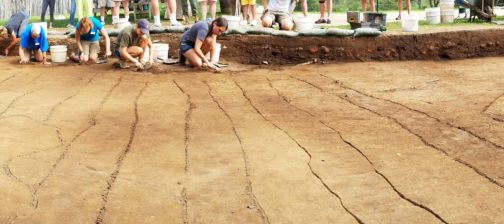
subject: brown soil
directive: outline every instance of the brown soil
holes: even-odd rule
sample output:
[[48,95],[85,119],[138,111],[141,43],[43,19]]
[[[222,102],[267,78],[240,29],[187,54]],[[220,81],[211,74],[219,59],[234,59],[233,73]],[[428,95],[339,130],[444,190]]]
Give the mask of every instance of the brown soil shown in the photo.
[[[246,64],[299,64],[314,60],[326,62],[331,61],[343,61],[347,62],[358,61],[380,61],[413,60],[460,59],[477,57],[496,56],[504,55],[504,28],[492,26],[478,26],[470,27],[460,27],[438,28],[423,30],[419,33],[389,32],[377,37],[298,37],[294,38],[258,35],[250,35],[246,36],[234,35],[222,37],[220,41],[223,45],[221,57],[231,61]],[[170,57],[177,58],[180,34],[152,34],[152,40],[170,44]],[[73,39],[65,36],[51,36],[50,45],[67,45],[70,50],[75,50],[76,46]],[[6,42],[0,44],[0,49],[4,49]],[[16,49],[11,55],[17,54]]]
[[16,58],[0,59],[0,165],[0,223],[395,223],[504,223],[504,80],[502,76],[502,58],[440,61],[375,62],[279,67],[253,67],[234,64],[220,74],[158,64],[154,73],[112,69],[111,63],[93,66],[64,66],[16,65]]

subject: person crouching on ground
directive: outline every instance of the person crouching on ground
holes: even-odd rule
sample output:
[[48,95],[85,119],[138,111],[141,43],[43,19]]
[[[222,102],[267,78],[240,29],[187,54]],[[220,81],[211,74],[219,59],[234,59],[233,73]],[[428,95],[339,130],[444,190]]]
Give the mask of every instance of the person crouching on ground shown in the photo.
[[106,50],[105,54],[107,57],[111,55],[110,46],[110,40],[108,34],[99,20],[93,17],[85,17],[78,22],[76,26],[75,36],[78,49],[82,53],[80,58],[81,62],[87,62],[90,60],[96,62],[98,58],[98,54],[100,51],[99,38],[100,40],[100,34],[105,38],[105,42]]
[[264,8],[263,14],[261,18],[263,27],[272,27],[273,23],[278,21],[281,30],[293,30],[293,20],[289,12],[290,0],[270,0],[267,6],[266,0],[262,0],[262,4]]
[[19,52],[20,59],[20,63],[29,63],[33,54],[34,59],[42,64],[50,64],[46,59],[46,53],[49,47],[49,46],[45,31],[37,24],[30,24],[26,26],[26,27],[21,36]]
[[147,46],[150,50],[149,59],[149,63],[153,65],[153,56],[152,43],[150,39],[149,30],[149,22],[145,19],[139,19],[136,25],[129,26],[122,29],[118,35],[114,44],[114,54],[120,58],[119,64],[121,68],[127,68],[127,61],[134,63],[137,68],[143,69],[144,67],[141,61],[144,56],[145,51]]
[[4,27],[0,27],[0,41],[6,39],[10,36],[10,42],[8,46],[6,48],[4,52],[7,57],[11,50],[17,43],[17,38],[20,38],[22,33],[24,30],[29,21],[29,17],[26,13],[22,12],[18,12],[11,16]]
[[221,17],[216,19],[210,23],[207,21],[202,21],[195,24],[188,30],[182,35],[180,45],[179,58],[179,62],[181,65],[185,65],[186,59],[189,63],[189,64],[195,67],[202,67],[204,63],[210,68],[214,70],[218,70],[213,64],[208,61],[205,55],[210,51],[210,57],[213,61],[215,51],[216,41],[217,37],[219,36],[227,30],[228,26],[227,20]]

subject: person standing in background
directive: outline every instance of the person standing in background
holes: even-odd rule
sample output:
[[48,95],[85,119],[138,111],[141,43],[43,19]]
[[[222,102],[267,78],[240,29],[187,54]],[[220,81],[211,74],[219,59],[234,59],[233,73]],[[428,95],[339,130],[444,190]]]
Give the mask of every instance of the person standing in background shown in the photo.
[[[401,20],[402,3],[402,0],[398,0],[397,2],[398,12],[399,14],[397,18],[395,19],[397,20]],[[410,0],[406,0],[406,7],[408,12],[408,16],[411,12]]]
[[70,20],[68,26],[67,24],[67,28],[72,29],[74,28],[75,21],[76,7],[76,0],[71,0],[70,3]]
[[202,17],[202,21],[205,21],[207,17],[206,18],[207,10],[207,3],[210,9],[210,15],[212,20],[214,20],[216,15],[216,0],[197,0],[200,2],[201,6]]
[[[366,12],[367,11],[366,6],[366,0],[361,0],[362,12]],[[375,10],[374,0],[369,0],[370,2],[370,12],[374,12]]]
[[42,3],[41,19],[41,23],[45,21],[45,16],[47,9],[47,7],[49,7],[50,15],[50,22],[48,27],[51,28],[53,28],[54,19],[55,5],[56,0],[43,0]]
[[[242,16],[243,14],[242,22],[243,20],[244,25],[249,24],[252,26],[256,26],[257,25],[256,16],[256,10],[255,6],[256,2],[255,0],[241,0]],[[249,9],[250,9],[252,17],[251,20],[248,20],[249,16],[248,18]]]
[[307,0],[293,0],[290,7],[290,13],[292,16],[296,7],[297,3],[301,2],[301,9],[304,16],[305,17],[309,16],[308,15],[307,10]]
[[189,3],[188,5],[187,0],[182,0],[182,4],[183,18],[185,23],[188,24],[189,22],[189,4],[190,4],[191,9],[191,13],[194,19],[194,23],[197,23],[198,21],[198,12],[195,0],[189,0]]
[[[123,4],[124,14],[126,20],[129,21],[129,0],[114,0],[115,4],[114,8],[112,11],[112,17],[113,23],[117,22],[119,20],[120,14],[120,9],[121,3]],[[153,10],[154,12],[154,9]]]
[[112,8],[112,13],[114,10],[114,6],[115,6],[113,1],[111,0],[99,0],[98,5],[100,8],[100,20],[102,25],[105,25],[105,17],[106,19],[107,8]]
[[[319,23],[317,24],[324,23],[331,24],[331,20],[330,18],[332,11],[332,0],[319,0],[319,2],[320,18],[314,23]],[[325,12],[327,9],[327,19],[325,16]],[[370,0],[372,1],[374,0]],[[373,6],[374,8],[374,5]]]
[[76,4],[76,17],[80,19],[81,18],[93,16],[93,10],[94,6],[93,4],[93,0],[75,0]]
[[[165,0],[166,9],[169,10],[169,15],[170,25],[173,26],[180,26],[181,24],[177,21],[176,16],[176,11],[177,7],[176,4],[176,0]],[[154,0],[156,1],[158,0]]]

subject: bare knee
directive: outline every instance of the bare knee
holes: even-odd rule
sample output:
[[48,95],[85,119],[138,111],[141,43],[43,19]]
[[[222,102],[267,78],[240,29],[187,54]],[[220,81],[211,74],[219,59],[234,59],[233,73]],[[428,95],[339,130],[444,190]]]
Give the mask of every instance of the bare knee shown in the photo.
[[271,27],[272,25],[272,20],[268,18],[264,18],[262,21],[262,22],[263,27]]
[[293,29],[293,25],[292,21],[282,21],[281,25],[281,29],[284,30],[291,30]]

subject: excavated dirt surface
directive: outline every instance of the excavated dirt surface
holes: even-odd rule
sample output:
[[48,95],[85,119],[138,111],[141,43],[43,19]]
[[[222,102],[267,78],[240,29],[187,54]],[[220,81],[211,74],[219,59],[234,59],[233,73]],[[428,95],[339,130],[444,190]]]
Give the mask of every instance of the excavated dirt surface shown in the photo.
[[[327,62],[356,62],[379,61],[418,60],[449,59],[460,59],[495,56],[504,56],[504,28],[499,26],[487,26],[475,25],[473,26],[451,27],[423,29],[418,33],[398,32],[387,32],[377,37],[341,37],[329,36],[319,37],[309,36],[287,37],[260,35],[232,35],[220,37],[219,41],[222,45],[221,57],[234,62],[257,65],[261,64],[290,65],[305,63],[313,60]],[[180,34],[176,33],[152,34],[153,42],[169,43],[169,56],[177,59]],[[75,39],[64,36],[49,36],[50,45],[66,45],[71,51],[76,49]],[[4,41],[0,45],[0,49],[4,49],[8,42]],[[14,49],[10,55],[16,55],[18,51]],[[102,49],[106,46],[101,41]],[[114,41],[115,37],[110,38]]]
[[111,63],[93,66],[57,65],[17,65],[15,58],[0,58],[0,223],[324,223],[504,223],[504,79],[502,75],[502,57],[464,60],[439,61],[371,62],[276,67],[233,64],[221,73],[213,73],[174,66],[157,66],[154,73],[112,69]]

